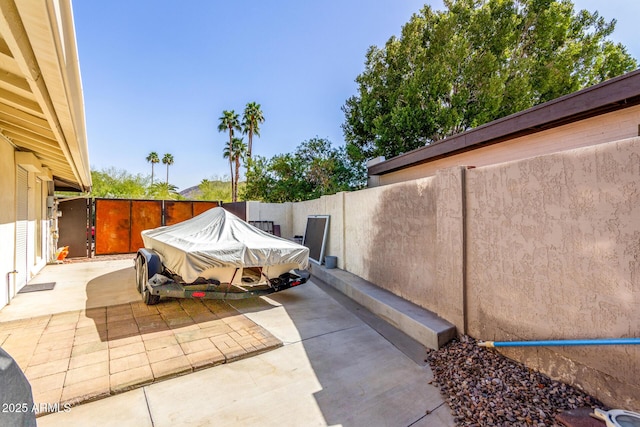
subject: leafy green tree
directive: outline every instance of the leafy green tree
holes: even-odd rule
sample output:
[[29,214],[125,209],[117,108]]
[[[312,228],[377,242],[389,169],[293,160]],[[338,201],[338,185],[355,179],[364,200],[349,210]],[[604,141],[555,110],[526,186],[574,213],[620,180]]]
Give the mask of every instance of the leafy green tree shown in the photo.
[[196,198],[199,200],[214,201],[222,201],[231,202],[232,198],[232,192],[231,192],[227,182],[220,178],[214,178],[210,179],[203,179],[198,186],[199,194]]
[[265,121],[263,113],[260,104],[253,102],[251,102],[246,105],[243,116],[242,128],[243,134],[248,134],[248,146],[247,157],[251,159],[252,153],[252,140],[254,134],[259,137],[260,135],[259,125]]
[[174,158],[172,154],[167,153],[166,155],[165,153],[162,159],[162,163],[166,165],[167,169],[166,174],[166,184],[169,185],[169,180],[168,182],[169,174],[169,166],[173,164],[174,162]]
[[342,125],[349,155],[359,161],[378,156],[392,157],[502,117],[512,114],[635,69],[638,65],[622,45],[613,43],[609,38],[615,27],[615,19],[608,22],[596,12],[575,11],[570,0],[444,0],[447,11],[435,11],[427,5],[405,25],[399,38],[391,37],[382,49],[372,45],[367,52],[364,72],[357,77],[358,93],[347,100],[343,108],[346,120]]
[[276,183],[277,178],[271,169],[273,159],[268,159],[263,156],[256,155],[251,158],[247,159],[246,166],[246,178],[247,184],[244,192],[242,196],[244,200],[252,200],[268,202],[272,202],[271,194]]
[[313,138],[299,145],[295,152],[276,156],[270,159],[259,156],[249,159],[247,163],[247,179],[244,195],[245,200],[257,200],[277,203],[291,201],[301,201],[317,198],[323,195],[332,194],[341,191],[348,191],[362,188],[364,184],[362,179],[364,172],[360,163],[351,161],[347,155],[344,147],[334,148],[327,139]]
[[156,151],[152,152],[146,157],[146,161],[151,163],[152,166],[151,183],[153,186],[154,176],[154,165],[160,162],[159,156],[158,155]]
[[229,159],[230,174],[231,180],[231,188],[232,194],[234,189],[233,156],[233,143],[234,131],[241,131],[242,129],[240,123],[238,114],[233,110],[224,110],[222,115],[219,119],[218,132],[228,132],[229,140],[227,147],[223,151],[223,157]]
[[308,198],[316,198],[328,194],[360,188],[363,184],[360,179],[360,170],[356,164],[350,162],[343,147],[334,148],[328,140],[315,137],[302,143],[295,152],[295,157],[305,165],[304,179],[309,182],[312,188]]
[[93,170],[91,172],[93,185],[90,197],[118,198],[128,198],[137,199],[144,198],[147,192],[148,178],[141,175],[133,175],[125,170],[112,167],[107,169],[103,169],[99,171]]
[[311,199],[308,195],[313,191],[310,183],[304,179],[305,167],[301,160],[290,153],[273,156],[270,160],[258,155],[248,160],[247,169],[247,182],[244,194],[244,200],[255,200],[273,203],[281,203],[291,201],[299,201]]

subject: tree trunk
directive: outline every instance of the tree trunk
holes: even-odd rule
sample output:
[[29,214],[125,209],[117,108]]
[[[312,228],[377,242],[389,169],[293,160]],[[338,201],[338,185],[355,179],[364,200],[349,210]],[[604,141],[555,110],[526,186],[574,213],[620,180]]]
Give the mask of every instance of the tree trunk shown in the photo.
[[230,126],[229,129],[229,154],[230,174],[231,188],[232,198],[232,202],[235,201],[233,196],[234,186],[233,164],[233,144],[232,140],[233,136],[233,130]]
[[239,174],[240,162],[239,157],[236,157],[235,162],[235,181],[233,195],[233,202],[237,202],[237,192],[238,188]]

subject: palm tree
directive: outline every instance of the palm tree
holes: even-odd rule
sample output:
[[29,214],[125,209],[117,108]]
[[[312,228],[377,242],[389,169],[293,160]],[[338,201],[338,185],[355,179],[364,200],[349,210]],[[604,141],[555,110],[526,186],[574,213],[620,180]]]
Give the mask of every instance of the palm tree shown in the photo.
[[[237,138],[233,137],[231,147],[226,146],[223,151],[223,157],[229,159],[230,165],[232,165],[231,171],[232,175],[231,177],[232,183],[232,202],[237,202],[237,193],[239,177],[240,161],[243,159],[246,152],[246,144],[244,143],[242,138]],[[235,165],[235,173],[234,170],[233,165]]]
[[239,180],[240,163],[244,158],[247,151],[247,146],[244,142],[242,138],[234,138],[232,147],[233,151],[233,155],[235,163],[235,181],[234,188],[232,196],[233,202],[237,201],[237,197]]
[[246,105],[244,112],[242,125],[244,134],[248,134],[248,147],[247,156],[251,159],[252,151],[252,139],[254,134],[260,137],[259,129],[259,125],[265,121],[260,104],[253,102],[251,102]]
[[175,185],[166,183],[159,182],[155,184],[150,187],[148,195],[155,199],[162,200],[177,200],[181,197],[177,191],[178,189]]
[[229,141],[228,146],[223,153],[224,158],[229,158],[231,185],[233,194],[234,183],[233,170],[233,142],[234,130],[241,131],[241,128],[238,114],[233,110],[224,110],[222,115],[219,119],[218,132],[229,132]]
[[151,163],[152,165],[151,185],[153,185],[154,175],[154,166],[155,164],[161,162],[156,151],[152,152],[146,157],[146,161]]
[[165,153],[162,159],[162,163],[167,165],[166,180],[166,184],[168,184],[169,169],[170,168],[168,167],[174,163],[174,159],[172,155],[168,153],[166,155]]
[[226,145],[223,150],[223,158],[228,159],[229,159],[230,171],[231,188],[232,200],[233,201],[234,180],[233,169],[233,152],[230,145]]

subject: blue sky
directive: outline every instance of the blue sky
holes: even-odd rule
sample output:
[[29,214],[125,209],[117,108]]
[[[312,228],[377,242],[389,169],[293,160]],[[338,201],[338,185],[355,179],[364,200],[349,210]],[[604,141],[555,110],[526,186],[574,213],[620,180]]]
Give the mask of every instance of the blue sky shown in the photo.
[[[228,162],[222,158],[223,146],[228,137],[216,130],[222,111],[233,109],[241,115],[247,102],[260,103],[266,120],[261,127],[261,138],[254,138],[254,153],[269,157],[294,150],[300,143],[316,136],[329,139],[335,145],[345,144],[341,128],[344,118],[341,108],[347,98],[356,92],[355,78],[363,71],[366,50],[371,45],[381,46],[393,35],[399,35],[402,25],[426,3],[412,0],[233,1],[189,0],[111,0],[107,1],[75,0],[73,8],[83,87],[91,169],[115,167],[136,174],[150,175],[152,169],[145,159],[150,152],[171,153],[176,161],[169,169],[169,181],[182,190],[208,179],[229,175]],[[576,0],[576,9],[598,10],[605,18],[619,20],[612,39],[626,45],[631,55],[640,60],[640,40],[637,36],[636,22],[640,7],[636,0]],[[166,168],[159,163],[155,174],[164,180]],[[436,9],[443,9],[442,0],[428,2]]]

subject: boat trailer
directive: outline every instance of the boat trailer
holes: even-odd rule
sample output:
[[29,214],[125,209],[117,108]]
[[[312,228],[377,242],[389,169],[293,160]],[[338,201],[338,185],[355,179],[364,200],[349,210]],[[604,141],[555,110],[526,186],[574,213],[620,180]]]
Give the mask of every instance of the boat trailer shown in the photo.
[[[201,278],[193,283],[184,283],[181,279],[165,269],[158,254],[153,250],[142,248],[137,253],[135,261],[136,277],[136,288],[141,295],[144,303],[148,305],[154,305],[158,303],[161,297],[200,299],[236,300],[264,296],[306,283],[310,277],[310,273],[305,270],[296,269],[283,274],[276,278],[269,278],[260,270],[260,275],[266,279],[266,284],[255,286],[242,286],[231,283],[233,279],[228,283],[221,283],[217,280]],[[236,274],[241,269],[237,267]]]

